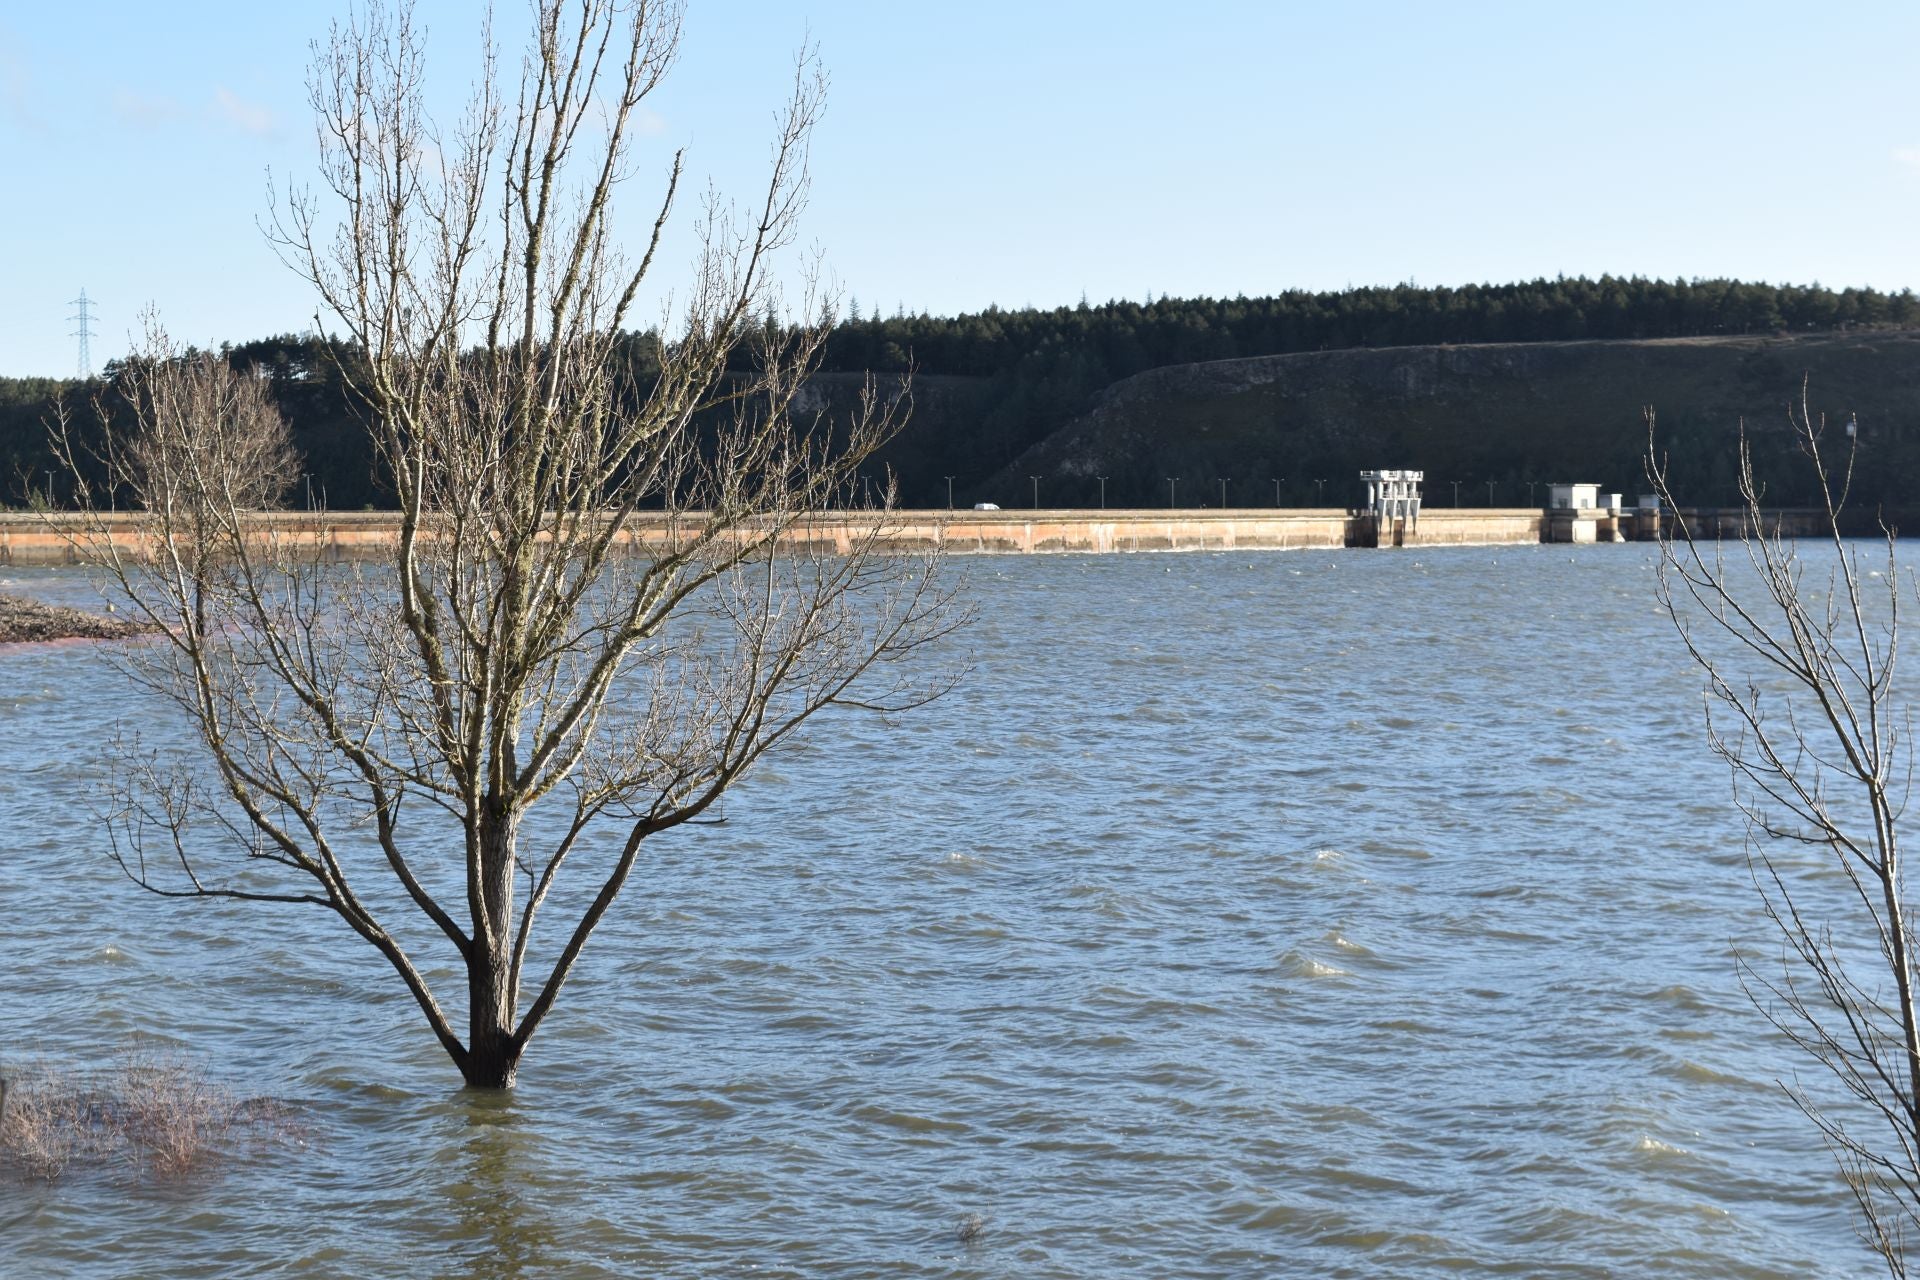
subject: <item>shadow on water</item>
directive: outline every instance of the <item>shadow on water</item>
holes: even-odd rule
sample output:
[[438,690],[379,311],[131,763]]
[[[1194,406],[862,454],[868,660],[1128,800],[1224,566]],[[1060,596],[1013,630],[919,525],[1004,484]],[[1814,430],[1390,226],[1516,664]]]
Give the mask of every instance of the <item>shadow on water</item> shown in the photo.
[[464,1130],[438,1157],[457,1166],[443,1187],[450,1233],[448,1265],[436,1275],[484,1280],[510,1280],[551,1271],[562,1235],[539,1185],[540,1153],[537,1126],[517,1108],[513,1094],[463,1089],[446,1104]]

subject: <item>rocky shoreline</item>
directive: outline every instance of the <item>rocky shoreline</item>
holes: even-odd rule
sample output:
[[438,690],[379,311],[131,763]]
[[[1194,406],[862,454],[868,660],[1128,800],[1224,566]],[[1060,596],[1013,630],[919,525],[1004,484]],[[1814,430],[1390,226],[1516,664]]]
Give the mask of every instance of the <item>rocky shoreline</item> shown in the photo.
[[42,642],[67,639],[121,639],[152,631],[151,625],[130,620],[42,602],[0,592],[0,644]]

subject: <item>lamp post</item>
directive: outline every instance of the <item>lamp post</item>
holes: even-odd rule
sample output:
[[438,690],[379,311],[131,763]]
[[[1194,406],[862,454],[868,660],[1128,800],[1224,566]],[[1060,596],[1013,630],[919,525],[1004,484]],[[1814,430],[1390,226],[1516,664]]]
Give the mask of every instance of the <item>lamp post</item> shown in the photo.
[[1169,488],[1169,509],[1175,508],[1175,497],[1177,477],[1167,477]]
[[1495,481],[1490,479],[1486,482],[1488,491],[1488,505],[1490,509],[1494,504],[1494,491]]
[[1099,503],[1100,509],[1104,510],[1106,506],[1105,485],[1108,477],[1103,475],[1096,477],[1100,487]]
[[1322,505],[1324,500],[1324,485],[1326,482],[1324,478],[1317,478],[1314,482],[1316,485],[1316,506]]
[[1221,491],[1221,499],[1220,506],[1223,511],[1227,506],[1227,486],[1229,482],[1229,478],[1220,478],[1219,483]]
[[1033,499],[1032,504],[1034,509],[1039,509],[1038,492],[1039,476],[1029,476],[1033,489]]
[[1528,480],[1528,503],[1529,507],[1535,506],[1535,491],[1538,481]]
[[948,475],[943,477],[946,481],[947,493],[947,504],[950,511],[954,509],[953,488],[954,476]]
[[1453,504],[1456,509],[1459,505],[1459,490],[1461,481],[1456,480],[1452,481],[1454,493],[1454,499]]
[[1281,497],[1280,486],[1284,478],[1274,478],[1272,482],[1274,486],[1275,497],[1274,504],[1276,508],[1281,507]]

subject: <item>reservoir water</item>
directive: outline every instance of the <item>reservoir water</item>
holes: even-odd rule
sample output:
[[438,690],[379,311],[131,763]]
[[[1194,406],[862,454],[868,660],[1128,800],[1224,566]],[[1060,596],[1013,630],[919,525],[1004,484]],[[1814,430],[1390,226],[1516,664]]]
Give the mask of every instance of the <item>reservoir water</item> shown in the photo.
[[[981,619],[963,640],[974,667],[956,694],[897,723],[831,718],[736,790],[720,824],[660,839],[593,943],[505,1101],[468,1096],[382,960],[319,910],[159,901],[119,877],[89,804],[116,726],[164,743],[174,723],[84,644],[0,649],[1,1061],[102,1062],[135,1042],[190,1056],[218,1083],[296,1107],[306,1144],[265,1146],[179,1180],[79,1171],[53,1183],[0,1182],[0,1273],[10,1276],[951,1277],[1385,1276],[1798,1277],[1869,1273],[1832,1162],[1775,1082],[1805,1067],[1740,993],[1734,947],[1770,955],[1724,773],[1704,748],[1699,687],[1654,599],[1652,549],[1633,546],[974,559],[966,567]],[[78,602],[92,597],[80,572],[12,570],[3,588]]]

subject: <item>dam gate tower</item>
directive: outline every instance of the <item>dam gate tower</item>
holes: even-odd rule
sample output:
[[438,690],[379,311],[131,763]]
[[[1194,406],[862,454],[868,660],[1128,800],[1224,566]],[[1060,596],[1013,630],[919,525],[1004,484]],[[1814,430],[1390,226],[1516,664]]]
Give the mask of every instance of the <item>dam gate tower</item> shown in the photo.
[[1418,470],[1368,470],[1359,474],[1365,493],[1362,544],[1377,547],[1403,546],[1416,535],[1421,504],[1420,488],[1425,472]]

